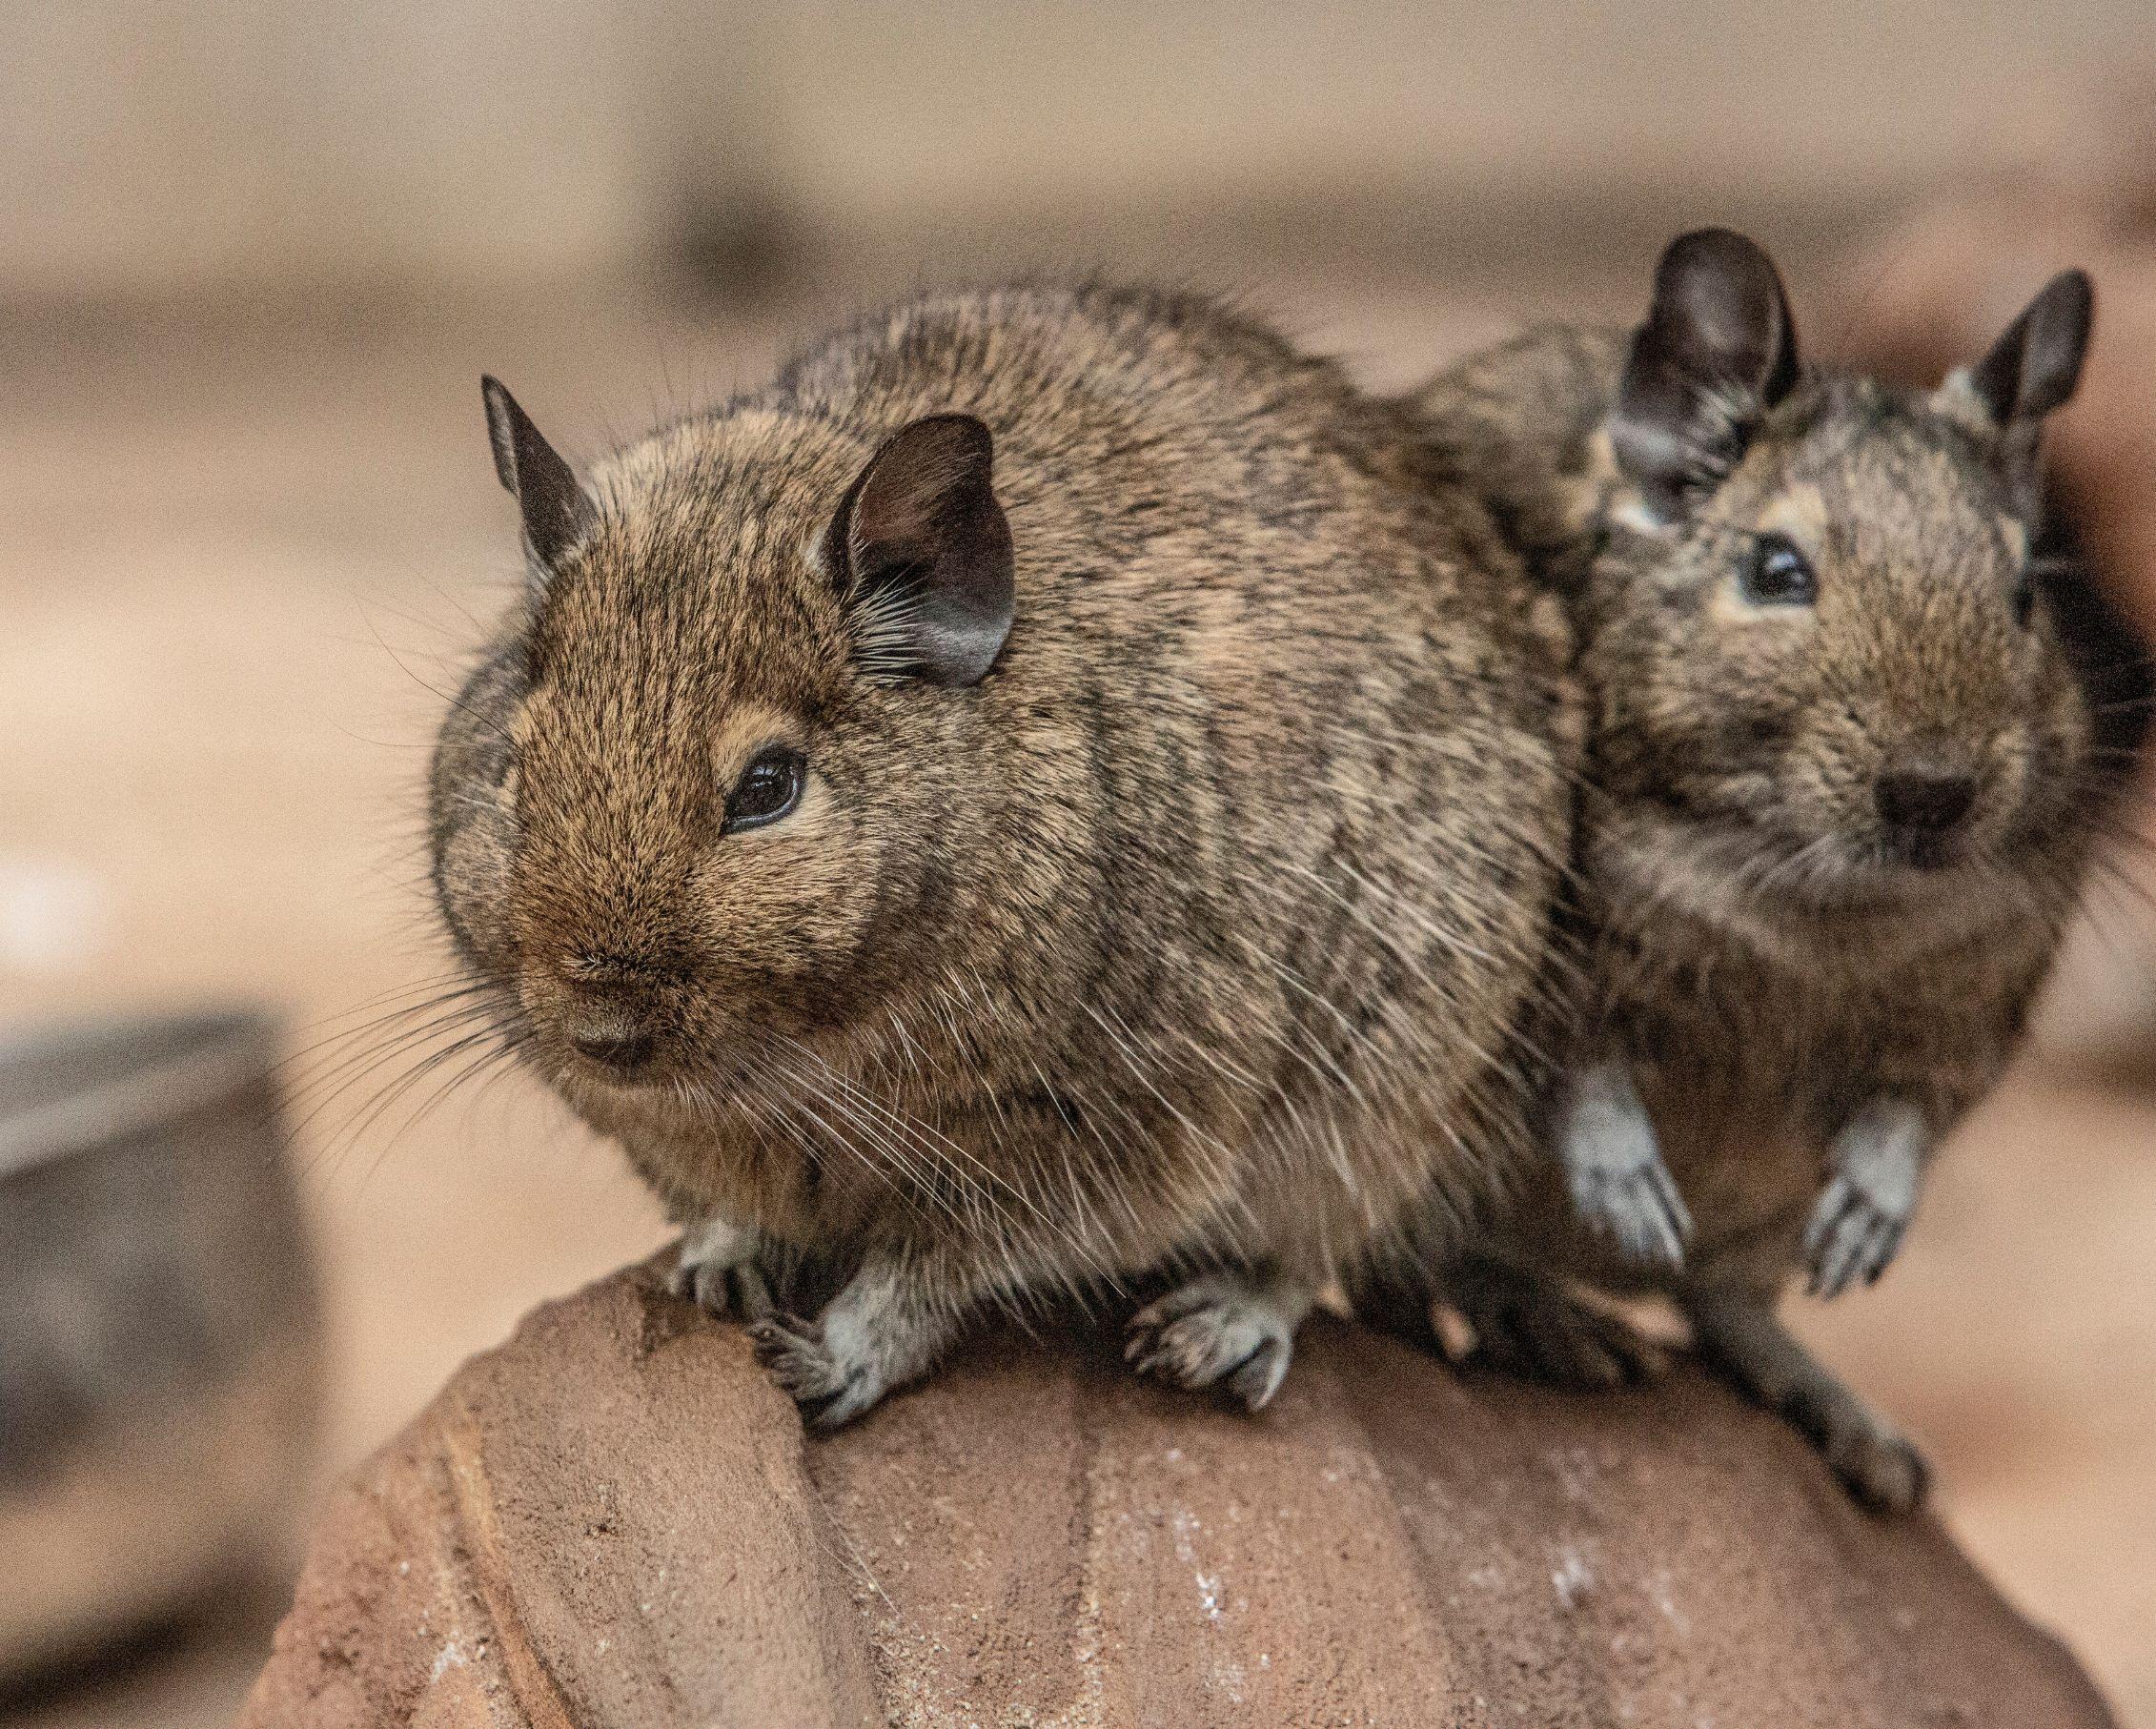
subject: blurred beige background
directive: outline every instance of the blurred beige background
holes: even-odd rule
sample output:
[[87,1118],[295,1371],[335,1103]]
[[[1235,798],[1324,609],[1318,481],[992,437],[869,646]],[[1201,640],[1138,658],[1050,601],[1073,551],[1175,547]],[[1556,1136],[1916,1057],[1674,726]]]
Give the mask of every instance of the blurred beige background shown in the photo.
[[[519,1076],[437,1070],[395,1092],[425,1052],[389,1014],[448,978],[422,889],[417,790],[440,698],[519,569],[512,516],[485,455],[476,376],[497,370],[566,449],[585,451],[764,373],[783,344],[860,305],[921,284],[1034,268],[1104,267],[1238,288],[1377,384],[1397,384],[1532,315],[1632,316],[1660,240],[1710,218],[1749,224],[1784,256],[1804,313],[1862,297],[1839,265],[1896,215],[1968,184],[2035,169],[2068,189],[2116,173],[2117,112],[2156,52],[2147,0],[2102,0],[2066,11],[1992,5],[1535,6],[1014,5],[365,4],[286,8],[150,0],[0,10],[0,1015],[261,996],[290,1012],[304,1181],[326,1261],[336,1360],[325,1473],[362,1456],[525,1309],[659,1243],[657,1212],[617,1161]],[[1945,1517],[2019,1603],[2069,1637],[2133,1724],[2156,1723],[2156,1096],[2091,1074],[2090,1056],[2144,1041],[2156,924],[2136,890],[2103,892],[2030,1060],[1947,1161],[1903,1264],[1880,1291],[1804,1320],[1834,1358],[1933,1446]],[[109,1674],[0,1703],[0,1719],[47,1725],[220,1723],[261,1656],[275,1593]]]

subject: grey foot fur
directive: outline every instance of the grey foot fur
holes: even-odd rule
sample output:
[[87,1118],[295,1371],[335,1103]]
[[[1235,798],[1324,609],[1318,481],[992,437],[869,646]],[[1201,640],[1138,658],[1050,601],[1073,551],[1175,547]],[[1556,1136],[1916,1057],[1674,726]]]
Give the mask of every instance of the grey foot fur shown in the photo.
[[1310,1297],[1284,1281],[1220,1272],[1194,1279],[1139,1312],[1129,1322],[1126,1356],[1139,1374],[1157,1376],[1192,1391],[1219,1384],[1252,1412],[1263,1407],[1276,1393],[1292,1361],[1293,1335],[1310,1306]]
[[875,1405],[888,1389],[888,1380],[877,1354],[848,1327],[827,1311],[824,1319],[810,1320],[780,1311],[753,1323],[749,1332],[758,1356],[779,1386],[794,1399],[809,1426],[824,1430],[840,1427]]
[[1627,1260],[1645,1266],[1681,1267],[1694,1224],[1661,1154],[1656,1134],[1629,1077],[1607,1064],[1586,1071],[1574,1081],[1560,1120],[1559,1149],[1576,1212],[1590,1228],[1610,1240]]
[[773,1313],[775,1301],[759,1261],[760,1239],[757,1232],[716,1219],[684,1231],[668,1285],[675,1294],[692,1300],[713,1315],[754,1321]]
[[1808,1440],[1861,1504],[1877,1513],[1897,1515],[1914,1511],[1925,1495],[1930,1474],[1920,1450],[1808,1353],[1776,1319],[1767,1301],[1748,1293],[1692,1292],[1684,1300],[1700,1352],[1761,1404],[1774,1411]]
[[1481,1263],[1456,1273],[1448,1294],[1475,1331],[1475,1343],[1468,1358],[1515,1375],[1576,1391],[1604,1391],[1651,1380],[1667,1367],[1661,1348],[1621,1318],[1576,1298],[1556,1280],[1495,1264]]
[[758,1355],[812,1427],[827,1430],[844,1424],[875,1406],[887,1393],[929,1372],[955,1334],[964,1306],[951,1300],[947,1278],[934,1270],[877,1258],[859,1269],[811,1321],[783,1308],[752,1325],[750,1332]]
[[1908,1223],[1907,1211],[1897,1211],[1857,1187],[1846,1175],[1837,1175],[1823,1191],[1807,1227],[1803,1249],[1809,1271],[1808,1292],[1825,1300],[1839,1295],[1854,1284],[1875,1284],[1898,1252]]
[[1803,1245],[1812,1295],[1832,1299],[1855,1283],[1874,1284],[1896,1255],[1916,1208],[1928,1139],[1922,1121],[1910,1106],[1883,1102],[1858,1114],[1837,1139],[1832,1151],[1835,1174],[1820,1196],[1808,1224]]

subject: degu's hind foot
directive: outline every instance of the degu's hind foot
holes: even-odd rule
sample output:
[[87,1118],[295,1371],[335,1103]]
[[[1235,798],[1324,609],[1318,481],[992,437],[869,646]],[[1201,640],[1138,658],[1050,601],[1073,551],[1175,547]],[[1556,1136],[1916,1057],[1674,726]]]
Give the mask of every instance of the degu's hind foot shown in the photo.
[[751,1325],[751,1335],[758,1356],[783,1391],[795,1400],[807,1423],[821,1429],[837,1428],[873,1406],[887,1389],[886,1372],[872,1343],[827,1313],[824,1320],[811,1320],[784,1312],[772,1312]]
[[1930,1469],[1922,1454],[1908,1438],[1881,1421],[1869,1426],[1828,1428],[1813,1434],[1797,1416],[1790,1420],[1818,1444],[1829,1466],[1861,1504],[1875,1512],[1892,1515],[1907,1514],[1921,1505],[1929,1488]]
[[773,1313],[777,1304],[763,1261],[765,1245],[757,1231],[716,1217],[685,1230],[678,1247],[676,1263],[668,1281],[675,1295],[688,1298],[712,1314],[753,1322]]
[[1652,1379],[1667,1366],[1662,1349],[1627,1321],[1576,1296],[1556,1279],[1499,1262],[1476,1259],[1454,1270],[1445,1294],[1468,1321],[1475,1336],[1469,1358],[1521,1377],[1576,1391],[1605,1391]]
[[943,1353],[959,1326],[960,1312],[934,1272],[887,1258],[876,1258],[862,1267],[811,1320],[782,1310],[754,1322],[749,1331],[759,1357],[813,1428],[834,1429],[867,1412],[889,1392],[925,1373]]
[[1299,1284],[1279,1275],[1224,1271],[1194,1278],[1141,1311],[1129,1321],[1126,1356],[1139,1373],[1156,1376],[1194,1391],[1218,1384],[1254,1412],[1273,1397],[1290,1366],[1295,1331],[1312,1307],[1312,1293]]
[[1920,1505],[1928,1487],[1929,1469],[1916,1446],[1820,1364],[1776,1319],[1767,1301],[1746,1292],[1688,1292],[1683,1300],[1699,1351],[1760,1403],[1779,1414],[1817,1448],[1828,1465],[1862,1506],[1883,1514],[1905,1514]]

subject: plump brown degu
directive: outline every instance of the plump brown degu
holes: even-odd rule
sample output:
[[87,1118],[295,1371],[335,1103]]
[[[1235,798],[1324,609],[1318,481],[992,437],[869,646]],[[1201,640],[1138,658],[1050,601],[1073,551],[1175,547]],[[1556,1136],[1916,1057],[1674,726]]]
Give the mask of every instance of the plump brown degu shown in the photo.
[[1710,230],[1678,239],[1660,261],[1648,319],[1631,335],[1545,329],[1462,363],[1417,397],[1444,485],[1467,484],[1490,503],[1542,579],[1569,599],[1593,712],[1574,937],[1578,1001],[1541,1125],[1552,1157],[1475,1253],[1453,1256],[1448,1286],[1494,1359],[1573,1381],[1614,1381],[1639,1362],[1634,1336],[1577,1297],[1579,1287],[1674,1294],[1705,1353],[1807,1433],[1861,1497],[1888,1509],[1914,1503],[1924,1475],[1911,1444],[1808,1356],[1774,1315],[1784,1283],[1800,1270],[1822,1297],[1878,1278],[1903,1238],[1932,1149],[2001,1072],[2069,917],[2146,698],[2114,686],[2136,657],[2076,568],[2040,557],[2038,429],[2074,390],[2090,324],[2091,290],[2079,272],[2056,277],[1984,356],[1926,395],[1802,366],[1781,282],[1767,256],[1739,234]]
[[1514,1038],[1537,992],[1566,847],[1578,734],[1559,606],[1538,601],[1478,508],[1403,478],[1407,421],[1263,330],[1197,297],[1035,285],[905,304],[806,351],[765,390],[676,421],[576,475],[497,383],[484,391],[498,473],[520,504],[532,579],[445,720],[432,779],[436,886],[450,931],[520,1048],[584,1120],[618,1142],[684,1231],[680,1277],[708,1307],[744,1312],[776,1375],[821,1422],[843,1422],[930,1366],[969,1315],[1158,1282],[1130,1339],[1140,1368],[1261,1404],[1278,1384],[1313,1291],[1371,1250],[1431,1186],[1463,1206],[1525,1141]]

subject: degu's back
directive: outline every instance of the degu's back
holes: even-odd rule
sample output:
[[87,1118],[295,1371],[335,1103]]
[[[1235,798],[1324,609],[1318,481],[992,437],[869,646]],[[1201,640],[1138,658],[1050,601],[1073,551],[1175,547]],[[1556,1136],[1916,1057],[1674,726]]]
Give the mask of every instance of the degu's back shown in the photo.
[[[1522,1120],[1515,1035],[1535,1002],[1567,829],[1576,731],[1556,610],[1541,608],[1476,507],[1405,479],[1405,424],[1261,328],[1196,297],[1028,286],[903,306],[805,352],[766,390],[668,426],[575,477],[498,385],[487,390],[498,464],[522,509],[533,580],[444,724],[433,798],[440,903],[478,984],[511,1036],[586,1120],[619,1140],[685,1229],[683,1284],[712,1305],[748,1308],[781,1378],[826,1421],[844,1420],[930,1363],[970,1310],[1167,1274],[1186,1280],[1138,1318],[1141,1366],[1267,1398],[1316,1285],[1360,1259],[1430,1188],[1463,1201],[1500,1176]],[[804,1260],[829,1276],[789,1290]]]

